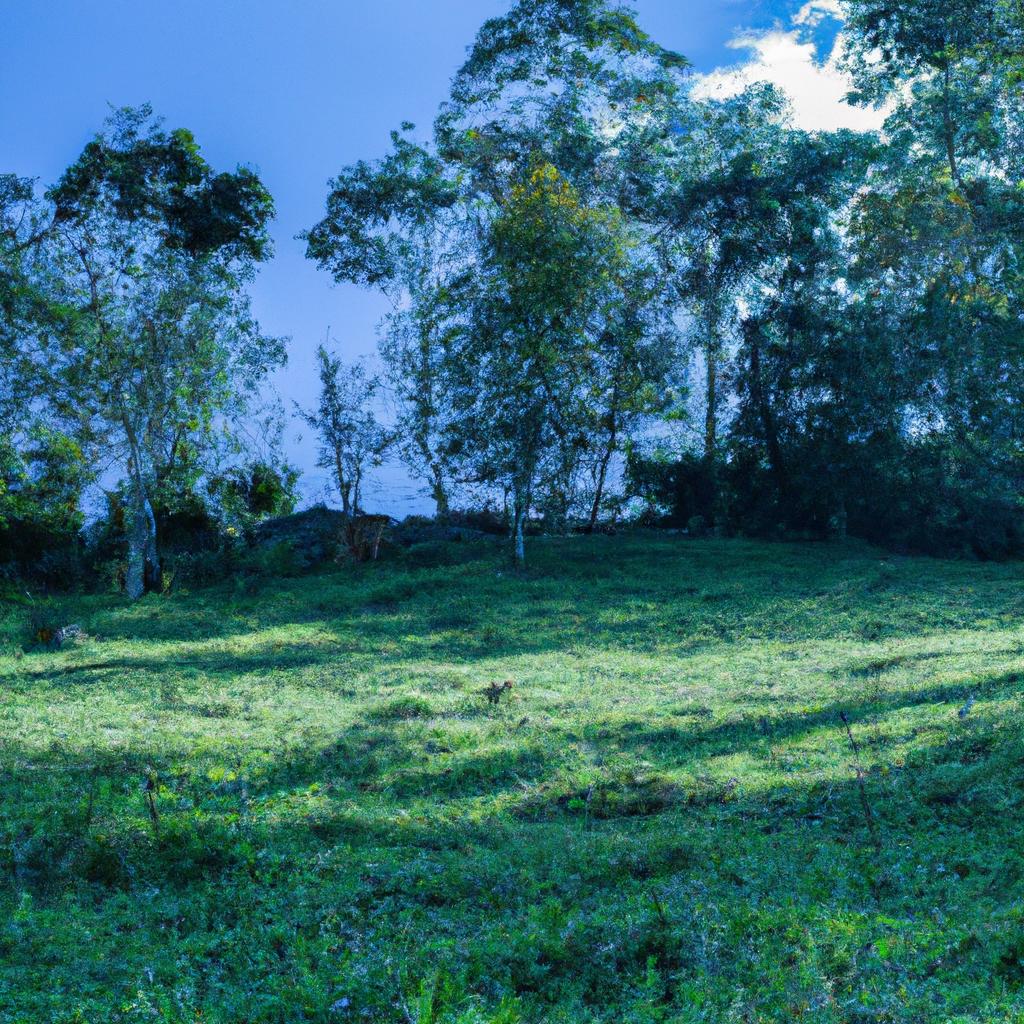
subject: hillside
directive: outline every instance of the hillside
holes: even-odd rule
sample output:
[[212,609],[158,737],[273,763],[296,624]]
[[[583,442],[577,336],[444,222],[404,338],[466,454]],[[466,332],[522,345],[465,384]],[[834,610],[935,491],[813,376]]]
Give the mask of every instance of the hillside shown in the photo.
[[[27,646],[28,607],[8,603],[0,626],[0,1021],[23,1022],[503,1022],[1019,1022],[1024,1020],[1023,596],[1020,566],[890,557],[861,545],[790,546],[643,535],[535,541],[528,576],[511,574],[493,547],[415,548],[401,560],[127,603],[119,596],[66,599],[57,614],[84,627],[87,639],[61,652]],[[495,704],[483,690],[511,679]]]

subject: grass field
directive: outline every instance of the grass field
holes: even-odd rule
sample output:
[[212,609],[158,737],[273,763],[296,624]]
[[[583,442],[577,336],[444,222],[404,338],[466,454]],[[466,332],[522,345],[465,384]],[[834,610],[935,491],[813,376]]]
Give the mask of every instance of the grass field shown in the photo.
[[[533,542],[529,576],[509,574],[495,548],[427,548],[391,562],[127,603],[116,597],[67,598],[58,614],[85,627],[89,638],[71,650],[26,649],[28,607],[7,602],[0,626],[0,1022],[393,1022],[484,1024],[559,1022],[1024,1022],[1024,568],[892,557],[861,546],[794,546],[640,536]],[[516,685],[494,706],[480,690],[508,678]]]

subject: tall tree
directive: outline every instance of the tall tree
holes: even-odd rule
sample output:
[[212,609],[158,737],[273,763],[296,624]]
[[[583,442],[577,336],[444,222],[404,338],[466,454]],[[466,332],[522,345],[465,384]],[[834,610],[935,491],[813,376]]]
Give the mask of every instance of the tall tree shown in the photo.
[[915,0],[895,6],[875,0],[849,1],[846,60],[862,102],[891,104],[886,127],[887,145],[858,204],[853,226],[858,246],[849,279],[863,295],[885,298],[898,336],[912,343],[913,401],[905,408],[905,461],[928,460],[936,464],[935,506],[944,506],[947,523],[1008,522],[1011,533],[1020,533],[1019,494],[1022,379],[1024,355],[1019,339],[1024,328],[1024,199],[1022,55],[1024,16],[1019,3],[1000,0],[925,3]]
[[629,240],[616,209],[589,207],[552,165],[543,162],[512,188],[485,236],[477,270],[464,302],[462,329],[452,336],[450,371],[456,381],[453,426],[457,449],[477,480],[494,484],[511,496],[515,561],[525,563],[525,528],[540,473],[588,423],[593,364],[599,359],[596,343],[612,325],[606,314],[621,302],[621,283],[628,257]]
[[271,199],[251,169],[214,173],[187,131],[166,132],[147,107],[118,111],[47,195],[53,214],[38,272],[47,300],[47,315],[19,339],[20,353],[36,367],[53,416],[68,426],[101,463],[123,474],[129,498],[129,560],[126,589],[133,598],[159,585],[160,565],[156,510],[166,489],[180,488],[201,469],[204,455],[216,450],[231,418],[243,415],[269,369],[285,359],[282,341],[263,336],[251,314],[244,288],[258,262],[269,255],[267,224],[273,212]]
[[[420,440],[406,446],[434,476],[442,469],[459,479],[504,484],[513,496],[513,534],[519,537],[541,476],[550,483],[549,492],[564,491],[599,432],[616,449],[626,436],[600,412],[615,391],[613,420],[645,403],[624,389],[657,384],[621,371],[625,352],[638,350],[633,326],[652,327],[644,343],[670,344],[671,322],[650,281],[653,247],[636,225],[622,225],[620,197],[629,175],[623,153],[635,158],[643,151],[635,136],[664,137],[669,106],[682,95],[683,59],[659,47],[641,31],[629,9],[601,0],[520,0],[505,17],[486,22],[435,123],[432,145],[420,146],[396,133],[391,155],[375,164],[358,163],[333,181],[325,219],[308,233],[309,254],[337,278],[390,289],[401,307],[383,347],[386,359],[404,375],[413,367],[431,376],[405,424],[417,425]],[[512,308],[525,313],[538,335],[531,344],[549,348],[545,407],[531,396],[522,425],[512,427],[500,403],[476,402],[468,383],[477,367],[466,365],[467,351],[501,364],[523,386],[539,365],[515,366],[515,354],[527,351],[507,317]],[[596,317],[592,304],[597,293],[610,294],[608,280],[598,275],[587,289],[567,262],[558,271],[549,256],[567,259],[574,243],[585,265],[606,242],[616,254],[615,300]],[[481,444],[467,436],[465,417],[472,406],[481,435],[494,427],[494,444],[507,446],[502,459],[483,458]],[[521,298],[534,290],[538,309],[560,310],[550,323],[539,326]],[[496,469],[514,447],[520,464],[515,472]],[[561,356],[574,348],[591,354],[580,364]],[[632,326],[612,306],[633,307]],[[518,216],[533,218],[529,227],[514,223]],[[533,267],[531,281],[520,267]],[[535,286],[547,274],[544,292]]]
[[[789,129],[780,138],[778,159],[759,176],[761,204],[766,213],[750,226],[764,231],[758,273],[743,295],[739,343],[732,373],[736,415],[730,434],[734,474],[743,473],[749,519],[844,534],[855,440],[891,421],[894,397],[885,398],[878,385],[894,375],[893,343],[867,324],[861,314],[861,296],[846,281],[852,259],[847,221],[863,182],[864,170],[876,149],[873,138],[844,132],[812,135]],[[758,510],[751,512],[751,497],[756,495]],[[875,373],[862,378],[869,365]]]

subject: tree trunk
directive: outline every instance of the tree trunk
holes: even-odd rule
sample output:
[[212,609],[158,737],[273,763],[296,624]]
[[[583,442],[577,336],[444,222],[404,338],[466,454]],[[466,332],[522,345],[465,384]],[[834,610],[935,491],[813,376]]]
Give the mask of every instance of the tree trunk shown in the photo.
[[432,476],[431,494],[436,506],[436,519],[445,520],[449,516],[450,508],[448,495],[441,467],[436,463],[431,466]]
[[133,601],[142,597],[145,592],[145,537],[146,527],[144,515],[134,499],[129,513],[128,536],[128,554],[125,587],[127,595]]
[[964,190],[964,182],[960,172],[956,154],[956,129],[952,119],[951,106],[951,73],[948,59],[944,65],[943,78],[943,119],[944,137],[947,160],[954,183],[960,190]]
[[128,570],[126,576],[126,592],[133,601],[139,598],[148,590],[161,590],[162,577],[157,540],[157,522],[147,483],[152,486],[153,480],[148,461],[144,459],[143,450],[135,426],[127,415],[122,415],[122,422],[130,448],[129,468],[131,479],[129,522],[128,527]]
[[156,521],[150,501],[137,482],[132,484],[127,536],[128,544],[128,562],[126,578],[126,591],[129,598],[136,601],[148,590],[158,589],[160,584],[160,568],[156,545]]
[[524,569],[526,561],[525,556],[525,523],[529,505],[529,493],[526,487],[517,485],[513,491],[512,533],[514,560],[517,569]]
[[347,518],[351,518],[352,514],[351,499],[351,485],[346,479],[340,452],[335,451],[335,464],[336,482],[342,502],[342,509],[343,513]]
[[718,359],[717,340],[710,338],[706,347],[706,411],[704,437],[704,457],[709,465],[713,464],[717,455],[717,383]]
[[145,566],[145,587],[148,592],[160,593],[163,588],[162,566],[157,541],[157,524],[154,509],[148,498],[144,498],[144,506],[146,517],[146,533],[144,562]]
[[525,511],[523,507],[517,503],[514,509],[513,536],[514,558],[517,568],[524,569],[526,564],[525,553],[525,538],[524,533]]
[[357,516],[361,514],[361,471],[357,470],[354,475],[352,486],[352,498],[351,503],[352,513]]
[[617,431],[614,425],[610,433],[609,440],[599,466],[594,499],[592,506],[587,532],[591,533],[595,530],[600,512],[600,508],[610,460],[617,446]]

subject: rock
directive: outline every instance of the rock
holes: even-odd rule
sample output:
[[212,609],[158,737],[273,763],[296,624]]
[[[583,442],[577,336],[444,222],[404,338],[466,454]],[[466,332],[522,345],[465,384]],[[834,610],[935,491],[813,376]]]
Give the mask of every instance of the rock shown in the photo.
[[485,539],[489,535],[482,530],[452,522],[442,522],[422,516],[410,516],[398,524],[391,532],[391,539],[405,548],[415,545],[433,543],[467,542]]
[[321,504],[289,516],[266,520],[256,528],[254,542],[257,549],[268,549],[286,545],[291,549],[297,568],[304,569],[333,559],[344,541],[347,518],[341,511],[329,508]]
[[73,624],[59,628],[55,631],[50,641],[50,646],[58,650],[76,641],[84,638],[85,634],[81,626],[76,624]]

